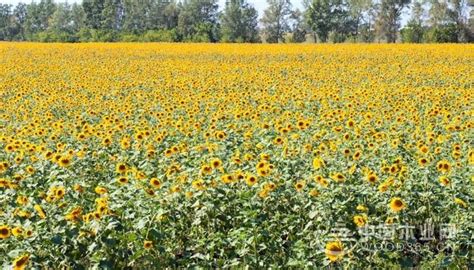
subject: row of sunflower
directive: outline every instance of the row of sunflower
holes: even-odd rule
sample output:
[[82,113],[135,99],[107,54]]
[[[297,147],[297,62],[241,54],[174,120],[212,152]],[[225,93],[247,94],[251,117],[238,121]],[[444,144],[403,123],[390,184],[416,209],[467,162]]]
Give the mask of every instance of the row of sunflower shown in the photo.
[[473,197],[473,125],[474,47],[470,45],[269,45],[141,44],[54,44],[2,43],[0,48],[0,264],[5,268],[97,268],[278,267],[318,268],[328,266],[349,268],[376,267],[472,267]]

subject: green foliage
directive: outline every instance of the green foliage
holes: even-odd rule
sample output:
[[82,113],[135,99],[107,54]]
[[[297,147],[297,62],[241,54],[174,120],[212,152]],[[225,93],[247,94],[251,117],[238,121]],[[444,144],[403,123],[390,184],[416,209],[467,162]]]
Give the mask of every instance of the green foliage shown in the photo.
[[219,40],[218,10],[218,6],[215,0],[192,0],[184,3],[182,10],[179,14],[178,19],[177,29],[183,41],[200,42],[215,42]]
[[398,29],[400,28],[400,22],[403,9],[410,3],[410,0],[382,0],[378,11],[377,22],[377,31],[379,36],[385,39],[386,42],[391,43],[396,42],[397,38]]
[[101,30],[91,29],[90,34],[91,32],[91,38],[93,41],[104,42],[111,42],[118,41],[118,35],[116,32],[109,30]]
[[137,42],[141,41],[141,39],[139,35],[134,34],[130,34],[122,33],[120,36],[119,40],[123,42]]
[[308,32],[308,27],[305,21],[304,14],[305,13],[303,13],[297,9],[297,10],[293,11],[290,17],[291,21],[292,22],[290,27],[291,29],[291,36],[289,40],[291,40],[288,42],[297,43],[306,42],[306,35]]
[[251,43],[259,41],[258,30],[258,23],[257,19],[258,15],[256,9],[244,1],[238,0],[230,0],[226,5],[221,17],[222,26],[221,31],[222,36],[221,39],[222,42],[235,42],[239,43],[244,42],[249,42]]
[[411,22],[405,27],[400,31],[402,42],[407,43],[422,43],[423,41],[425,30],[421,25],[413,22]]
[[264,12],[263,16],[261,20],[263,27],[263,33],[265,37],[265,41],[269,43],[278,43],[284,41],[284,34],[289,30],[289,26],[288,21],[291,14],[291,4],[289,0],[267,0],[268,8]]
[[456,24],[449,24],[445,25],[441,25],[433,28],[428,31],[426,37],[427,42],[438,43],[453,43],[458,42],[458,37],[459,29]]
[[178,37],[175,29],[170,29],[172,30],[150,30],[145,33],[142,38],[141,41],[148,42],[174,42],[178,41]]
[[313,0],[308,8],[306,12],[308,23],[313,31],[315,32],[317,36],[320,41],[325,42],[328,38],[329,33],[332,27],[331,24],[331,0]]
[[86,28],[81,28],[78,33],[78,41],[83,42],[88,42],[93,41],[92,39],[92,35],[90,29]]

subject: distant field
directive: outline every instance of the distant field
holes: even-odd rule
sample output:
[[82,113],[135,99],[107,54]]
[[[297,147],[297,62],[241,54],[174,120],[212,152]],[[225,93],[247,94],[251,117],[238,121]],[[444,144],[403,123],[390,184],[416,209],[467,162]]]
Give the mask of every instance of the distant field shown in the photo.
[[474,139],[474,45],[229,45],[165,44],[60,44],[0,43],[0,264],[4,267],[70,268],[75,269],[99,267],[148,269],[165,268],[277,267],[318,268],[328,265],[351,268],[377,267],[473,267]]

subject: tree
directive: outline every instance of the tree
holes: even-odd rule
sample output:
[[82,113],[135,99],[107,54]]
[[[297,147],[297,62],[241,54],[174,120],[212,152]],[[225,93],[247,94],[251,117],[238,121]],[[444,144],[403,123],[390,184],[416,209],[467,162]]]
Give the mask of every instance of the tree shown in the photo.
[[86,18],[86,26],[91,29],[101,29],[102,25],[102,23],[104,20],[102,12],[104,9],[104,0],[83,0],[82,5]]
[[124,32],[136,34],[142,33],[145,25],[144,22],[144,17],[146,16],[145,7],[142,2],[137,1],[133,0],[124,0],[123,4],[124,8],[123,23],[123,28]]
[[55,12],[51,16],[49,21],[49,25],[47,30],[54,35],[51,41],[60,41],[62,42],[73,41],[74,30],[73,25],[71,14],[71,6],[66,3],[57,4]]
[[27,5],[23,3],[18,3],[16,7],[14,8],[13,12],[13,16],[11,24],[12,24],[12,30],[14,34],[15,39],[18,40],[24,40],[26,39],[25,35],[24,26],[26,22],[27,14]]
[[469,30],[468,21],[468,16],[467,12],[468,8],[468,3],[463,0],[431,0],[429,12],[430,17],[429,21],[430,29],[427,36],[430,42],[464,42],[469,40],[472,32]]
[[322,42],[327,42],[331,30],[333,33],[335,42],[339,42],[344,40],[347,33],[351,31],[352,26],[345,3],[341,0],[314,0],[308,4],[306,15],[308,24],[316,35],[315,42],[318,38]]
[[291,35],[291,42],[297,43],[306,42],[307,26],[305,22],[304,15],[299,9],[295,9],[297,10],[292,11],[290,18],[290,29],[292,34]]
[[255,8],[247,3],[245,0],[228,0],[221,18],[221,22],[222,40],[232,42],[259,42],[258,29],[258,22],[257,20],[258,14]]
[[400,19],[402,11],[410,2],[410,0],[382,0],[379,6],[376,24],[377,26],[377,31],[379,35],[385,38],[388,43],[392,43],[396,42],[398,30],[400,27]]
[[424,14],[423,3],[415,0],[412,5],[411,12],[412,13],[411,18],[406,26],[401,30],[401,34],[402,42],[413,43],[422,43],[424,36],[424,26],[423,28],[424,19],[423,12]]
[[428,42],[443,43],[454,43],[459,41],[458,39],[459,29],[458,29],[456,24],[454,23],[447,23],[449,24],[439,25],[437,26],[432,28],[428,31],[426,35],[426,39]]
[[289,0],[267,0],[268,8],[264,12],[263,16],[261,20],[263,27],[263,33],[265,36],[265,40],[270,43],[276,43],[284,41],[284,33],[289,30],[288,20],[291,13],[291,4]]
[[450,5],[451,3],[452,8],[449,13],[450,16],[452,20],[456,24],[458,31],[458,41],[463,42],[467,41],[469,37],[468,18],[467,9],[468,11],[468,5],[467,1],[463,0],[450,0]]
[[0,4],[0,40],[10,40],[10,35],[9,30],[11,15],[11,5],[4,4]]
[[449,10],[447,1],[442,0],[431,0],[430,3],[429,14],[429,18],[428,22],[430,27],[435,28],[441,25],[444,25],[450,23],[451,21],[449,14]]
[[163,25],[164,29],[170,30],[176,28],[178,24],[178,20],[181,9],[181,6],[176,3],[176,1],[172,1],[168,3],[164,9],[163,14]]
[[101,16],[102,20],[100,23],[100,27],[105,30],[112,31],[119,31],[121,28],[121,22],[122,4],[120,0],[105,0],[103,4],[104,6],[103,10],[101,12]]
[[79,4],[75,3],[72,5],[71,12],[72,28],[74,33],[77,33],[86,27],[86,16],[83,7]]
[[48,29],[49,25],[50,19],[56,10],[56,4],[52,1],[54,0],[41,0],[37,6],[38,10],[38,14],[37,12],[38,17],[39,27],[41,31],[44,31]]
[[468,40],[469,42],[473,42],[474,40],[474,0],[469,0],[468,3],[468,7],[470,8],[470,12],[467,26],[468,30]]
[[190,0],[183,3],[182,11],[179,13],[177,29],[182,39],[186,41],[203,42],[215,42],[219,40],[218,10],[218,6],[215,0]]
[[367,37],[361,37],[363,31],[371,30],[371,17],[373,8],[373,4],[372,0],[347,0],[348,9],[348,13],[351,19],[353,27],[352,36],[357,40],[367,41]]

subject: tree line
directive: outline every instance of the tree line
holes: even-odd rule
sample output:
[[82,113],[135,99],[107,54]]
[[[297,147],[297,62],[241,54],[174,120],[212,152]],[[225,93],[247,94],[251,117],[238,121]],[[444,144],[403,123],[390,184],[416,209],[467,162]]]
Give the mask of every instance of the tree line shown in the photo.
[[[15,6],[7,4],[0,4],[0,40],[9,41],[72,42],[90,42],[94,41],[107,42],[119,41],[132,42],[262,42],[274,43],[289,42],[389,42],[472,42],[474,38],[474,0],[384,0],[304,0],[304,10],[294,9],[290,0],[267,0],[267,6],[260,19],[257,11],[253,5],[245,0],[227,0],[224,7],[220,9],[216,0],[85,0],[81,3],[53,2],[53,0],[41,0],[30,4],[20,3]],[[401,28],[402,16],[409,16],[407,23]]]

